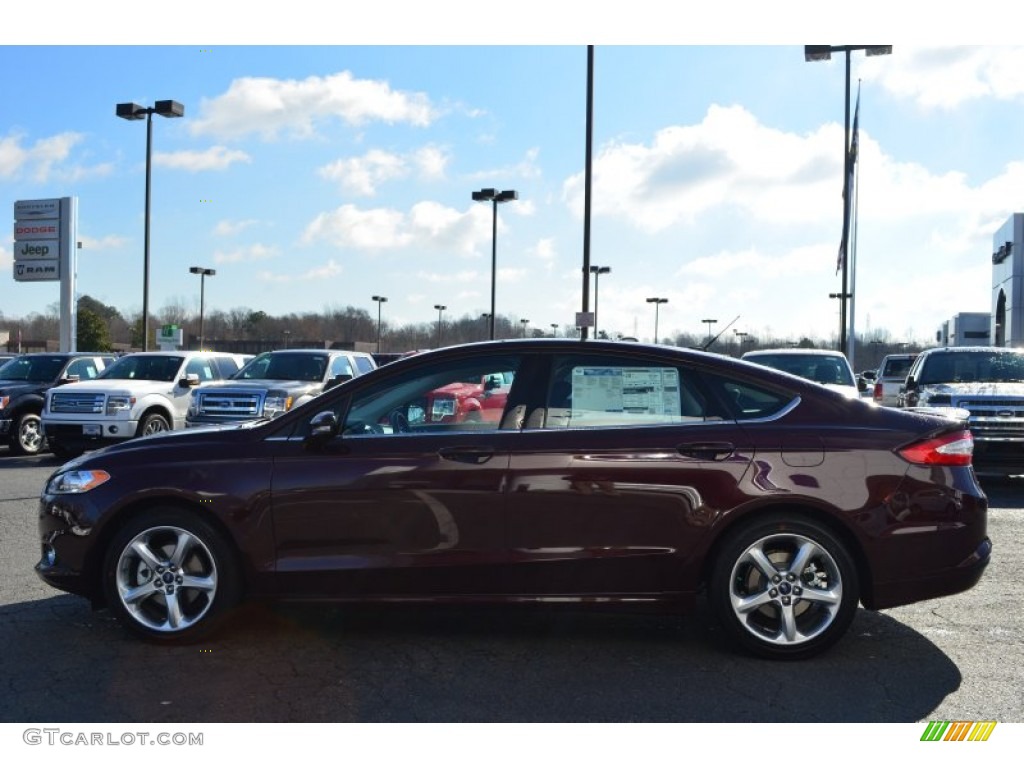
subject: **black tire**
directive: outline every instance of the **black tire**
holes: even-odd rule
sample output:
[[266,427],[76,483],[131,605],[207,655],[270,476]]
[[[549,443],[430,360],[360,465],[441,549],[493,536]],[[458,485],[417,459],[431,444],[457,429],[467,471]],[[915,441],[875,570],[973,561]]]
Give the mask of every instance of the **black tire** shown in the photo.
[[41,420],[38,414],[27,412],[18,416],[14,422],[9,445],[11,453],[15,455],[36,455],[42,450],[46,442],[41,427]]
[[188,643],[197,641],[212,633],[241,599],[241,581],[233,549],[214,527],[193,512],[164,505],[135,517],[115,534],[105,554],[102,573],[102,585],[108,608],[130,632],[151,641],[161,643]]
[[709,603],[730,639],[743,650],[759,657],[778,660],[804,659],[823,652],[845,634],[855,614],[859,598],[857,569],[847,547],[826,527],[804,516],[771,515],[742,524],[723,541],[712,568],[709,584]]
[[150,413],[143,418],[138,427],[136,436],[144,436],[167,431],[171,429],[169,422],[161,413]]

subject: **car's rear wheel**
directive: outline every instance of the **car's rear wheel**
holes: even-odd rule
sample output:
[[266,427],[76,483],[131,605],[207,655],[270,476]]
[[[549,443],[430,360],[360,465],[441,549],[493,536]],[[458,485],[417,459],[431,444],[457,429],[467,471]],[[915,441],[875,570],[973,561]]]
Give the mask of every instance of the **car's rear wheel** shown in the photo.
[[34,455],[39,453],[43,447],[45,440],[41,428],[41,420],[39,415],[30,412],[21,414],[17,419],[14,425],[14,430],[10,444],[11,452],[17,455]]
[[171,507],[161,507],[132,519],[115,536],[106,553],[103,570],[103,586],[108,606],[129,630],[147,639],[159,642],[192,642],[208,635],[239,600],[241,587],[233,550],[214,527],[192,512]]
[[709,583],[709,600],[719,620],[732,640],[743,649],[757,656],[774,659],[802,659],[818,654],[837,642],[847,630],[854,616],[859,597],[856,567],[847,547],[827,528],[808,518],[775,515],[747,523],[728,535],[718,552]]

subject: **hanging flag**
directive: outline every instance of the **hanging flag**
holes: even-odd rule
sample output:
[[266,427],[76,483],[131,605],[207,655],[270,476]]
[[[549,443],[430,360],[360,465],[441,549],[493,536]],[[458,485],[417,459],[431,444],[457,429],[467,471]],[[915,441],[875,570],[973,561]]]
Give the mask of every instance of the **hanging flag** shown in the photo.
[[860,89],[859,84],[850,142],[845,160],[845,168],[846,178],[843,192],[844,204],[844,224],[841,241],[837,257],[837,266],[836,273],[838,274],[843,267],[848,247],[849,229],[854,182],[854,169],[858,153],[858,134]]

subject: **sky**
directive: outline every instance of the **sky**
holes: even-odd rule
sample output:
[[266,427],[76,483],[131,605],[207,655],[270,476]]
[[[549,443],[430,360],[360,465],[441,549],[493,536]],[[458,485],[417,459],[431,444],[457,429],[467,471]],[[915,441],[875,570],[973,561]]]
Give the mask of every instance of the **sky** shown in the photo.
[[[28,8],[0,10],[0,202],[13,218],[14,201],[76,196],[79,209],[78,291],[131,315],[142,310],[146,123],[116,119],[115,103],[175,99],[186,108],[183,119],[153,118],[150,313],[178,304],[198,314],[200,282],[191,265],[216,269],[205,285],[205,311],[245,308],[277,315],[357,307],[376,315],[375,295],[385,295],[384,321],[395,324],[437,321],[437,303],[448,318],[477,317],[490,309],[493,208],[470,198],[479,188],[514,189],[519,199],[497,208],[497,313],[527,320],[530,328],[570,327],[582,306],[586,119],[587,44],[594,44],[593,141],[590,264],[610,267],[596,288],[599,330],[651,339],[658,296],[659,336],[726,329],[758,336],[835,338],[839,325],[837,257],[843,214],[844,61],[841,53],[828,62],[805,62],[802,41],[820,39],[811,22],[782,34],[758,14],[719,36],[732,5],[673,35],[651,23],[594,16],[578,30],[572,17],[553,14],[548,26],[532,23],[545,4],[492,7],[480,18],[480,4],[437,3],[476,11],[465,31],[400,3],[402,22],[383,27],[374,15],[345,24],[309,13],[302,24],[267,15],[240,27],[229,15],[196,22],[201,4],[188,1],[171,17],[134,35],[129,14],[101,16],[59,1],[39,31],[17,32],[34,17]],[[956,24],[947,16],[925,39],[914,23],[882,25],[891,56],[851,55],[853,99],[860,87],[854,329],[896,341],[928,341],[941,322],[960,312],[990,311],[992,236],[1010,215],[1024,210],[1024,47],[993,44],[958,44]],[[12,236],[0,238],[0,313],[10,319],[45,310],[59,300],[59,282],[14,282]],[[962,39],[993,39],[974,22]]]

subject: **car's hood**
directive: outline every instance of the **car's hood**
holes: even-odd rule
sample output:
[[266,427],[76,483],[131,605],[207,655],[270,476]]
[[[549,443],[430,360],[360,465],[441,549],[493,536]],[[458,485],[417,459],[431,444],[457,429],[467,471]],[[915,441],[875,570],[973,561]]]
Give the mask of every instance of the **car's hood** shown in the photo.
[[851,398],[857,398],[861,397],[861,394],[857,387],[851,385],[833,384],[822,384],[822,386],[845,395]]
[[46,388],[51,384],[48,382],[17,380],[0,380],[0,394],[7,395],[15,395],[27,391],[33,391]]
[[135,395],[155,393],[168,393],[176,387],[176,381],[133,380],[129,379],[97,379],[92,381],[67,383],[54,387],[54,391],[93,392],[109,393],[114,392],[123,392]]
[[257,379],[246,379],[244,380],[225,380],[201,385],[198,389],[204,391],[216,389],[247,390],[257,390],[282,389],[290,392],[305,391],[322,388],[320,383],[301,380]]
[[1024,397],[1024,383],[1020,382],[963,382],[959,383],[921,384],[919,389],[926,390],[931,393],[958,395],[985,396],[1004,396],[1008,395]]

